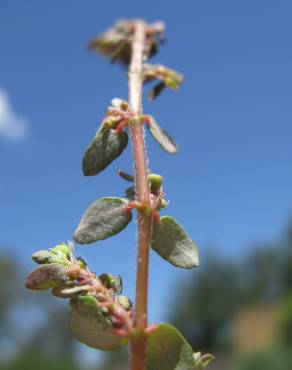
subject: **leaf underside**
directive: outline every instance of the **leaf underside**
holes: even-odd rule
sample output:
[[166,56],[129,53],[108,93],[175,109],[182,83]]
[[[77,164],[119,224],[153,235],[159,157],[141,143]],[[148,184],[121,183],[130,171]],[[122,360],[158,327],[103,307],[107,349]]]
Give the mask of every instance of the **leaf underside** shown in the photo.
[[147,343],[146,366],[146,370],[190,370],[195,369],[193,355],[193,351],[191,347],[185,339],[177,329],[171,325],[163,323],[159,324],[158,328],[149,335]]
[[116,349],[120,347],[124,344],[126,344],[127,340],[118,336],[113,333],[111,328],[106,328],[97,318],[90,316],[84,316],[80,314],[73,309],[70,314],[69,324],[72,336],[80,342],[85,344],[90,347],[96,348],[104,351]]
[[94,139],[85,152],[83,159],[83,172],[85,176],[92,176],[96,175],[102,171],[111,163],[123,152],[127,145],[128,141],[128,134],[125,132],[117,133],[114,129],[110,129],[105,131],[99,131]]
[[178,146],[175,142],[169,135],[168,133],[159,126],[152,116],[150,116],[150,125],[149,130],[154,139],[167,153],[171,154],[175,154],[178,150]]
[[125,228],[132,219],[132,213],[124,208],[128,201],[122,198],[109,197],[99,199],[92,203],[86,210],[73,236],[75,241],[80,244],[88,244],[99,240],[103,240],[118,233]]
[[67,267],[59,263],[52,263],[50,264],[46,264],[39,267],[30,272],[27,278],[25,286],[29,289],[36,290],[44,290],[53,288],[57,286],[66,282],[67,278],[66,271],[67,271]]
[[193,241],[175,219],[169,216],[162,216],[159,224],[155,223],[154,222],[151,246],[160,256],[175,266],[185,268],[187,269],[195,267],[199,265],[199,260],[198,251]]

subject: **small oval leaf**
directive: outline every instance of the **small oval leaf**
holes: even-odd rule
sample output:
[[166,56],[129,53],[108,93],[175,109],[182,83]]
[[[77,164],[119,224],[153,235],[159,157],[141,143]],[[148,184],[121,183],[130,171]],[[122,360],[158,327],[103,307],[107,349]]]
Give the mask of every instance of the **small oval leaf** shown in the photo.
[[99,131],[92,142],[87,149],[83,157],[83,172],[85,176],[92,176],[96,175],[102,171],[120,155],[126,147],[128,142],[128,134],[125,132],[118,133],[112,129],[103,131]]
[[131,186],[133,187],[130,187],[125,190],[125,194],[128,200],[131,201],[135,200],[136,196],[135,186]]
[[112,331],[112,329],[104,326],[97,318],[90,316],[84,316],[80,314],[74,310],[72,310],[70,316],[70,329],[72,336],[80,342],[85,344],[90,347],[96,348],[104,351],[116,349],[127,343],[127,339],[116,335]]
[[175,142],[168,134],[168,133],[159,126],[152,116],[149,116],[149,121],[150,125],[149,130],[154,139],[162,148],[163,149],[170,154],[175,154],[178,150],[178,146]]
[[90,295],[86,295],[84,296],[80,296],[76,298],[71,299],[70,302],[70,306],[81,315],[84,316],[91,316],[93,317],[100,316],[101,311],[97,301],[96,297]]
[[133,175],[131,175],[121,170],[119,170],[118,173],[119,176],[126,181],[133,183],[134,183],[135,180]]
[[60,298],[62,298],[69,299],[78,297],[79,295],[86,294],[90,287],[89,285],[78,286],[74,286],[74,284],[72,287],[64,285],[59,286],[55,287],[52,290],[52,294],[57,297]]
[[157,370],[159,366],[159,370],[191,370],[195,368],[192,348],[179,331],[173,326],[169,324],[162,323],[149,335],[147,343],[146,364],[146,370]]
[[102,309],[99,304],[96,298],[96,297],[89,295],[81,295],[79,296],[71,299],[70,302],[70,307],[78,313],[79,315],[88,317],[92,317],[98,320],[100,324],[102,324],[104,329],[105,328],[112,328],[112,322],[110,318],[108,315],[107,309]]
[[66,282],[68,278],[66,274],[67,270],[66,266],[58,263],[52,263],[50,264],[46,264],[39,267],[31,271],[27,278],[25,286],[29,289],[36,290],[44,290],[52,288],[61,285]]
[[105,239],[118,233],[125,228],[132,219],[132,213],[124,208],[127,203],[127,200],[115,197],[109,197],[107,198],[102,198],[97,200],[88,207],[85,212],[73,236],[75,241],[80,244],[88,244],[96,241]]
[[148,95],[148,99],[152,101],[156,99],[166,87],[165,83],[164,82],[160,82],[154,86],[149,92]]
[[190,268],[195,267],[199,265],[199,258],[198,251],[193,241],[175,219],[169,216],[162,216],[159,224],[154,223],[153,228],[151,247],[163,258],[175,266],[189,269]]

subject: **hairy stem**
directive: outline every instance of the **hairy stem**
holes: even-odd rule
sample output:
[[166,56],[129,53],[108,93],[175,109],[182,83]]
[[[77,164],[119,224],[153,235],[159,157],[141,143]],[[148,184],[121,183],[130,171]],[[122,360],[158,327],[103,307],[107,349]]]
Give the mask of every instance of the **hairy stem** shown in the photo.
[[[131,341],[132,363],[131,370],[144,370],[145,366],[145,358],[146,338],[143,332],[147,327],[147,307],[148,285],[149,250],[151,238],[152,216],[145,213],[139,213],[138,218],[138,247],[137,264],[136,293],[134,327],[142,335],[136,334]],[[144,55],[145,33],[145,23],[142,21],[136,21],[135,32],[132,47],[132,57],[129,72],[129,102],[131,110],[138,115],[142,115],[142,68]],[[147,174],[148,174],[147,162],[144,138],[144,127],[139,123],[130,126],[130,133],[132,144],[135,174],[136,200],[150,206],[150,194]]]

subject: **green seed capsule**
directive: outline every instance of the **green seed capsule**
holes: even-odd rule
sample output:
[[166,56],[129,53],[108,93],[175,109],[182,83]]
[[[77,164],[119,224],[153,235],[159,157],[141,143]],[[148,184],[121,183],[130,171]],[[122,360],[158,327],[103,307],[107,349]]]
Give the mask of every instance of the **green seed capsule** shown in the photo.
[[152,173],[148,175],[148,179],[150,183],[150,187],[151,193],[156,194],[160,189],[162,185],[163,179],[163,177],[157,174]]

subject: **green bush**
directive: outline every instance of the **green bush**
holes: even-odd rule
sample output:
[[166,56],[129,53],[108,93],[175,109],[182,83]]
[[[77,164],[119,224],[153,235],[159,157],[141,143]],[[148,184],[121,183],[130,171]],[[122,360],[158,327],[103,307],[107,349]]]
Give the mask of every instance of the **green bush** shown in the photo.
[[283,348],[272,348],[258,352],[253,353],[235,361],[234,365],[228,370],[292,370],[292,353],[291,348],[287,347]]

